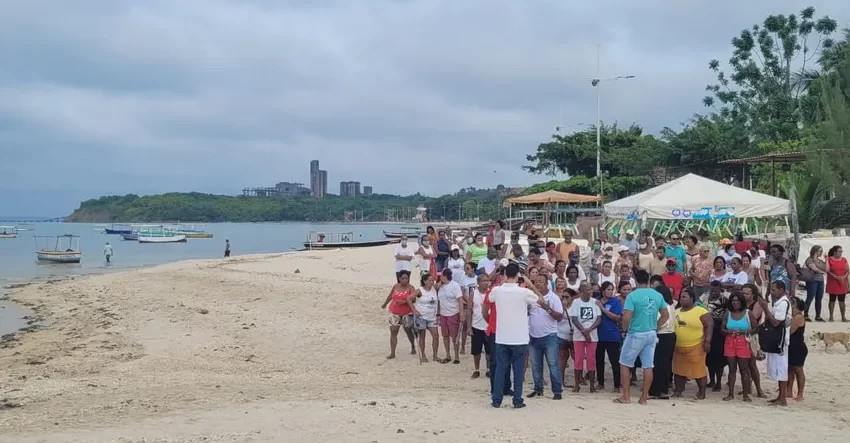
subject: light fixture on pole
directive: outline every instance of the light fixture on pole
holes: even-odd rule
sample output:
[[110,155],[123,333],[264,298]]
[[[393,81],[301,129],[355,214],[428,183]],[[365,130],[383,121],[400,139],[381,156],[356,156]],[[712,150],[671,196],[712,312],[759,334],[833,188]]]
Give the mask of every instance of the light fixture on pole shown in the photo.
[[601,78],[600,69],[600,45],[597,44],[597,74],[596,78],[591,79],[592,86],[596,88],[597,94],[597,115],[596,124],[597,146],[596,171],[599,182],[599,196],[602,197],[603,193],[601,169],[601,107],[600,84],[601,82],[625,79],[634,79],[635,75],[627,75],[603,78]]

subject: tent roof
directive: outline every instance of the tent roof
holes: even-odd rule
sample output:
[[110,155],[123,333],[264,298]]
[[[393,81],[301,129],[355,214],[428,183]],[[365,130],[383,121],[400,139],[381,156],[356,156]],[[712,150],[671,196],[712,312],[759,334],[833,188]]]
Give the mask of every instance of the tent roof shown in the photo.
[[562,203],[587,203],[602,202],[601,197],[561,192],[552,190],[534,194],[511,198],[505,201],[505,205],[522,204]]
[[604,205],[605,212],[608,217],[629,219],[645,217],[652,219],[693,219],[698,220],[755,217],[781,216],[790,214],[790,201],[726,184],[693,174],[688,174],[679,178],[642,192]]

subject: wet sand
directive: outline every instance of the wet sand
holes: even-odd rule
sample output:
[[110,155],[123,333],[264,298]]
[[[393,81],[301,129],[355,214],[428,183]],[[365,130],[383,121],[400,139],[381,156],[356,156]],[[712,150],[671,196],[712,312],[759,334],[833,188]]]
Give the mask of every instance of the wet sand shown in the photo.
[[[392,247],[306,252],[180,262],[145,269],[35,284],[9,291],[9,298],[48,320],[50,325],[0,342],[0,442],[121,442],[396,441],[585,441],[624,442],[745,440],[751,442],[846,441],[850,387],[846,380],[850,356],[840,347],[825,355],[822,343],[809,343],[807,401],[784,408],[768,407],[763,400],[723,402],[717,392],[701,403],[690,399],[651,402],[649,406],[611,404],[614,393],[567,393],[562,401],[529,398],[527,409],[490,408],[488,379],[470,380],[472,356],[463,356],[461,365],[420,364],[401,336],[397,359],[389,362],[387,316],[380,308],[392,281]],[[847,331],[846,324],[808,324],[807,337],[815,330]],[[767,393],[775,394],[776,387],[763,376]],[[692,383],[685,395],[694,395]]]

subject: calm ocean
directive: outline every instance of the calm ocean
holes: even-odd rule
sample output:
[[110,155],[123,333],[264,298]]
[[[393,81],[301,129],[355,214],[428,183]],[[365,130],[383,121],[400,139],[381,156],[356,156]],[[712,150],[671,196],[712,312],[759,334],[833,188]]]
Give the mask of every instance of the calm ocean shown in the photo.
[[[189,259],[215,258],[223,256],[225,240],[229,238],[233,255],[288,252],[302,248],[308,232],[312,231],[331,232],[354,232],[356,237],[366,240],[384,239],[383,230],[398,231],[399,225],[371,224],[252,223],[232,223],[206,224],[206,231],[215,235],[213,239],[190,239],[185,243],[157,244],[141,244],[131,241],[124,241],[119,235],[107,235],[99,232],[105,225],[67,223],[34,223],[29,226],[34,230],[20,232],[16,239],[0,239],[0,299],[4,296],[4,289],[11,284],[90,273],[106,272]],[[36,261],[34,235],[56,236],[67,233],[79,235],[83,256],[80,264],[43,264]],[[24,313],[14,306],[0,300],[0,336],[25,326],[20,318]],[[107,240],[114,248],[113,264],[107,267],[102,251]]]

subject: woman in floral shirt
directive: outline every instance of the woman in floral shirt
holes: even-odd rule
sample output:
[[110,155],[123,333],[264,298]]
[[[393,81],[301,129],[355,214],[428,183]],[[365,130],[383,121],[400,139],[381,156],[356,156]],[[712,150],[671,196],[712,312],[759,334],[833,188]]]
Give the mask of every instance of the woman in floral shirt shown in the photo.
[[692,284],[694,288],[696,298],[699,299],[704,293],[708,291],[709,285],[709,278],[713,269],[713,260],[710,254],[710,248],[705,245],[700,245],[699,252],[691,261],[690,273]]

